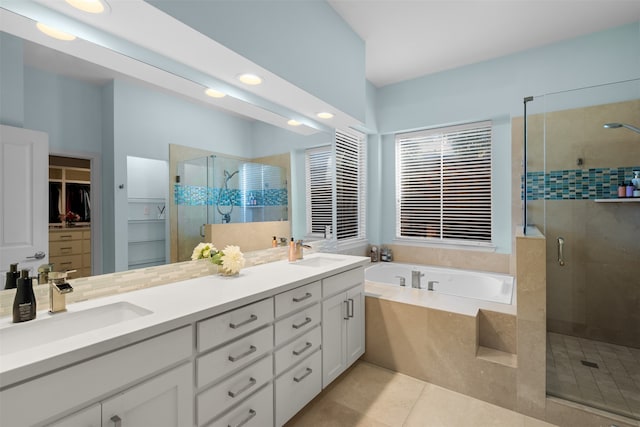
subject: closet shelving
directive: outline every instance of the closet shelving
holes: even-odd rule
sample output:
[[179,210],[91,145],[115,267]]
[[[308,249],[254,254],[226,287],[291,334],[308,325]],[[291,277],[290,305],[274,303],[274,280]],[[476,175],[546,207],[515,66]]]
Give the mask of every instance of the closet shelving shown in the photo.
[[167,204],[165,199],[159,198],[128,198],[128,263],[129,269],[147,267],[165,264],[166,260],[165,252],[166,240],[165,223]]

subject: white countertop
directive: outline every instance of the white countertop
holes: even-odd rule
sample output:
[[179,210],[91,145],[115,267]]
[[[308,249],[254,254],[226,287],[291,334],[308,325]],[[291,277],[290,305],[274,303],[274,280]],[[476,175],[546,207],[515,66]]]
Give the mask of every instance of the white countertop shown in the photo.
[[[240,276],[228,277],[213,275],[77,303],[69,304],[67,313],[80,311],[119,302],[128,302],[153,312],[147,315],[41,345],[35,345],[25,350],[0,355],[0,389],[56,369],[73,364],[177,328],[288,290],[321,278],[367,264],[370,258],[335,254],[314,253],[306,256],[305,260],[316,258],[331,258],[336,260],[328,265],[314,266],[280,261],[242,269]],[[44,321],[50,317],[65,316],[66,313],[49,314],[45,311],[39,311],[36,319],[25,323],[13,324],[11,317],[0,318],[0,328],[19,328],[23,325]]]

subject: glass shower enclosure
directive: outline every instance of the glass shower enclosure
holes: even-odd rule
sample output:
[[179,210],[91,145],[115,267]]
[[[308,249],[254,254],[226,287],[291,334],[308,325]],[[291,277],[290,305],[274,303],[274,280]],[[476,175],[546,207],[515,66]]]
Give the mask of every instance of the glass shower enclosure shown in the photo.
[[640,213],[640,198],[628,193],[635,171],[640,171],[640,134],[632,129],[640,126],[640,79],[538,96],[527,103],[526,125],[527,165],[525,192],[527,223],[536,225],[545,233],[547,245],[547,394],[631,418],[640,421]]

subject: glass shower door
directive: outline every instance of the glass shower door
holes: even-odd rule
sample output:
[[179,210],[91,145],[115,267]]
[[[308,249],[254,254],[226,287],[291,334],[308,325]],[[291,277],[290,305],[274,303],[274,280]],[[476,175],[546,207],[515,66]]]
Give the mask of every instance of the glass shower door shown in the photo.
[[638,265],[640,230],[639,200],[618,199],[618,186],[633,177],[633,170],[640,170],[640,134],[624,128],[605,129],[604,124],[616,122],[640,125],[640,81],[627,82],[548,95],[535,100],[544,103],[543,125],[544,139],[544,169],[540,181],[544,183],[544,233],[547,240],[547,394],[640,420],[640,288],[638,278]]
[[213,162],[214,156],[207,156],[178,162],[177,167],[177,175],[180,181],[176,186],[177,222],[178,261],[185,261],[190,259],[194,248],[198,243],[203,242],[205,238],[204,234],[205,224],[210,223],[210,206],[213,170]]

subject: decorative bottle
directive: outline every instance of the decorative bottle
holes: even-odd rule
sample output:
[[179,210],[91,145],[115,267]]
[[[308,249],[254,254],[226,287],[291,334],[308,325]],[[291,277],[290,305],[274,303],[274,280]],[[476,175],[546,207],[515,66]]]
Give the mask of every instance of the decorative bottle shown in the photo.
[[17,289],[13,305],[13,322],[16,323],[32,320],[36,317],[36,301],[32,285],[32,280],[29,276],[29,270],[23,268],[20,277],[17,281]]
[[295,242],[293,237],[291,237],[291,240],[289,246],[288,258],[289,262],[295,262],[297,258]]

